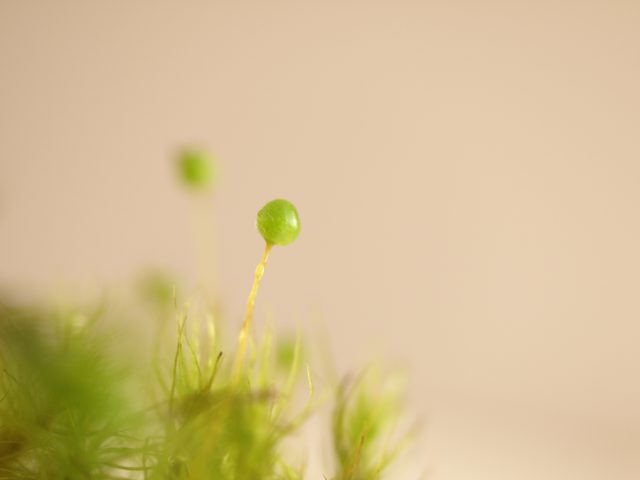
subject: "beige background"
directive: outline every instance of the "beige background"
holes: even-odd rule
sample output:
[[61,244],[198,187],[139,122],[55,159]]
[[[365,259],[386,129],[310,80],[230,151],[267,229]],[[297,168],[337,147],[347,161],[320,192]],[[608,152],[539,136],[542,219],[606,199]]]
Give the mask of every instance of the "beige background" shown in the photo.
[[414,407],[427,419],[426,462],[433,479],[640,479],[640,215],[640,3],[632,0],[495,2],[452,1],[196,2],[0,1],[0,285],[15,292],[50,292],[52,288],[90,288],[130,279],[141,265],[162,264],[194,282],[189,202],[176,187],[167,161],[176,145],[193,140],[215,148],[225,171],[215,199],[219,280],[229,316],[238,319],[262,245],[252,223],[256,210],[269,198],[282,195],[298,203],[304,231],[294,246],[274,252],[259,302],[284,325],[324,318],[342,365],[356,365],[375,352],[409,366]]

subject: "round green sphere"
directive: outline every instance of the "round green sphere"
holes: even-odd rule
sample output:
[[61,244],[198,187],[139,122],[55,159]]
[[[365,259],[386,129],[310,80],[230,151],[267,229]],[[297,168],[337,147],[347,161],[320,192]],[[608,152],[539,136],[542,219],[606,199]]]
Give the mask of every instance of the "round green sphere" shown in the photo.
[[300,222],[296,208],[291,202],[283,199],[276,199],[267,203],[257,214],[257,228],[267,243],[275,245],[286,245],[291,243],[296,240],[300,232]]
[[178,155],[178,166],[179,174],[184,183],[190,187],[197,188],[204,188],[210,186],[214,180],[215,172],[214,163],[210,154],[206,151],[193,149],[185,149]]

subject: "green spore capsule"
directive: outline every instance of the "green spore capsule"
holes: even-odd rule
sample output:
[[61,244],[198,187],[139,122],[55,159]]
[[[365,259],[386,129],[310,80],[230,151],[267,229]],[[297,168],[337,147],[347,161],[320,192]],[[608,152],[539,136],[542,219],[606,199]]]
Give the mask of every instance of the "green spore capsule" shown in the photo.
[[296,208],[291,202],[283,199],[276,199],[267,203],[257,214],[257,228],[267,243],[273,245],[286,245],[291,243],[296,240],[300,232],[300,222]]
[[203,150],[189,149],[184,149],[178,156],[178,172],[182,180],[187,186],[200,189],[208,187],[212,184],[215,176],[215,166],[211,155],[207,152]]

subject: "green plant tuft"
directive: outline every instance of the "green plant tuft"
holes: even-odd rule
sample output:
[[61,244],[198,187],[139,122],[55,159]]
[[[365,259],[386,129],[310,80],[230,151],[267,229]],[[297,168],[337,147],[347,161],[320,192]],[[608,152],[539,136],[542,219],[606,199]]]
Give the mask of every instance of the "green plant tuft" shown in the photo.
[[[305,469],[304,457],[291,448],[300,443],[297,434],[311,416],[330,406],[334,412],[327,430],[333,441],[334,465],[326,465],[326,477],[335,480],[379,480],[401,444],[391,434],[401,408],[397,390],[387,388],[384,378],[369,374],[337,385],[317,380],[328,376],[312,368],[314,361],[301,335],[278,337],[270,327],[257,336],[252,321],[259,286],[272,245],[286,245],[297,238],[301,226],[295,206],[284,200],[273,200],[258,212],[258,228],[267,242],[248,297],[244,319],[236,342],[228,342],[221,336],[222,326],[218,313],[206,300],[195,296],[186,302],[179,301],[171,278],[157,271],[144,275],[134,290],[139,294],[140,304],[122,309],[68,309],[7,306],[0,301],[0,480],[107,480],[126,479],[149,480],[297,480],[322,477],[320,471],[311,476]],[[209,174],[203,157],[190,153],[182,157],[184,178],[201,186]],[[132,323],[128,312],[136,319],[148,317],[154,339],[146,349],[142,338],[130,345]],[[118,321],[129,329],[121,335],[103,325]]]

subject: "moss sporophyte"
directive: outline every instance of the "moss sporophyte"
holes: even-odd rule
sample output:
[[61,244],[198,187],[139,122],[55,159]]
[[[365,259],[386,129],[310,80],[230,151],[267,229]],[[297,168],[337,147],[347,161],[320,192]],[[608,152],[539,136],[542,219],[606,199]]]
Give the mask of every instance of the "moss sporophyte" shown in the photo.
[[182,150],[177,157],[177,163],[178,173],[183,182],[190,188],[201,190],[210,187],[215,179],[216,173],[216,169],[211,154],[205,150],[191,147]]
[[257,214],[257,227],[267,244],[280,245],[287,245],[295,241],[299,234],[301,229],[298,213],[294,205],[289,201],[282,199],[276,199],[267,203]]
[[251,328],[255,302],[259,286],[262,279],[271,248],[275,245],[287,245],[295,241],[300,232],[301,226],[297,210],[291,202],[283,199],[276,199],[267,203],[257,214],[256,226],[265,241],[265,246],[261,260],[255,269],[254,280],[248,299],[242,326],[238,341],[238,347],[234,367],[234,379],[237,383],[240,378],[243,366],[247,343],[247,339]]

